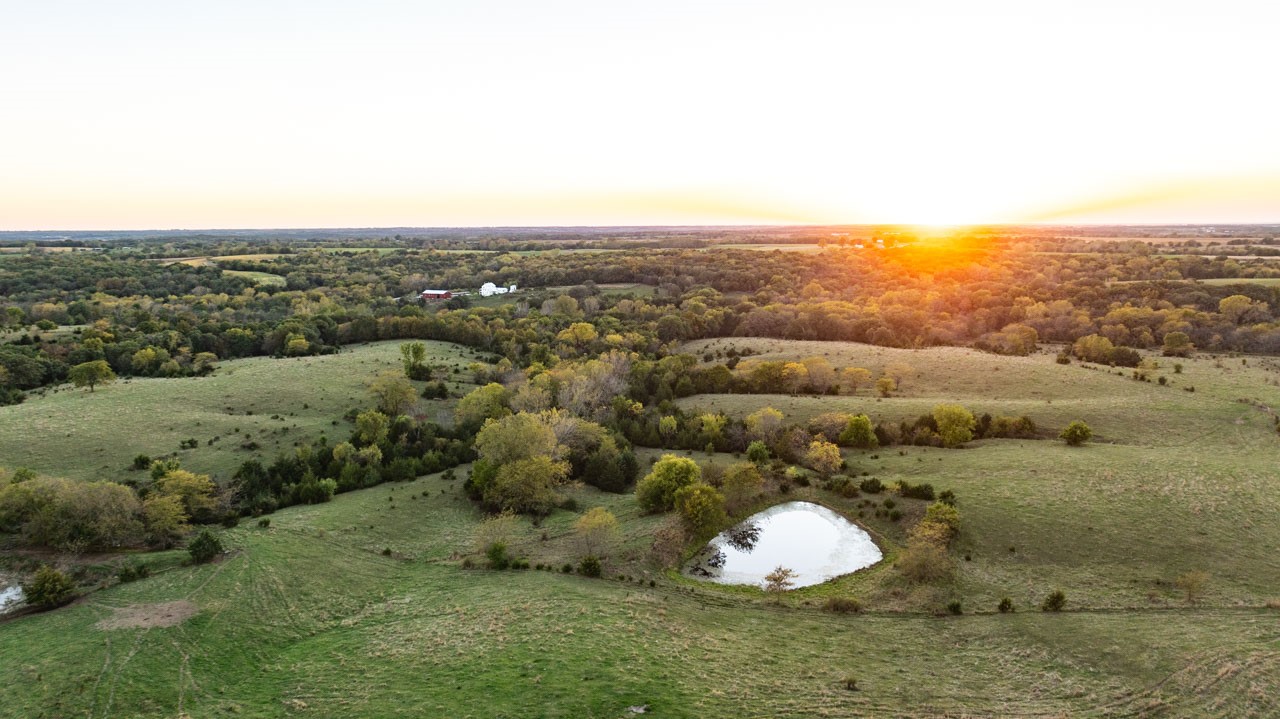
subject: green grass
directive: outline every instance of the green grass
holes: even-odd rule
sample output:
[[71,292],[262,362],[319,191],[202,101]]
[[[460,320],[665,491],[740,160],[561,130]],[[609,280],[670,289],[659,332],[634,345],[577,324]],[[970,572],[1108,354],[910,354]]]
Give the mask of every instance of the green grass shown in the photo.
[[[267,530],[247,523],[222,535],[233,551],[221,564],[170,569],[151,578],[101,591],[70,607],[0,625],[0,677],[7,689],[0,716],[277,717],[301,716],[623,717],[628,706],[647,704],[657,717],[937,716],[943,713],[1014,716],[1263,716],[1280,708],[1272,687],[1280,675],[1274,613],[1259,609],[1193,608],[1045,615],[1020,602],[1018,614],[940,618],[907,614],[830,615],[811,606],[779,607],[762,599],[661,580],[657,586],[536,571],[463,570],[449,557],[469,550],[477,515],[452,484],[434,476],[340,496],[331,504],[278,511]],[[177,600],[192,601],[200,612],[182,625],[166,628],[103,630],[96,625],[116,608]],[[521,547],[541,545],[538,529],[525,525]],[[839,682],[856,675],[861,691],[847,692]],[[559,511],[547,524],[566,525],[573,516]]]
[[240,277],[250,280],[260,285],[268,285],[285,286],[287,281],[285,277],[277,274],[255,271],[223,270],[224,274]]
[[[799,486],[784,498],[818,500],[860,520],[888,553],[879,566],[771,601],[758,590],[708,585],[650,566],[644,558],[664,517],[642,515],[632,497],[572,487],[580,512],[600,504],[619,516],[622,537],[607,558],[604,581],[544,571],[463,570],[462,558],[483,562],[473,539],[481,517],[460,491],[465,467],[452,482],[437,475],[341,495],[329,504],[284,509],[262,530],[251,519],[222,535],[233,551],[220,565],[166,568],[147,580],[106,588],[65,609],[0,623],[0,717],[57,716],[625,717],[627,706],[648,704],[654,717],[970,716],[1265,717],[1280,714],[1280,612],[1263,606],[1280,594],[1280,485],[1274,481],[1280,446],[1268,415],[1240,398],[1280,407],[1275,360],[1192,357],[1168,388],[1053,360],[1053,353],[1011,359],[952,348],[912,351],[863,346],[738,339],[695,343],[698,353],[751,346],[770,359],[825,354],[834,365],[870,368],[904,360],[918,370],[896,397],[713,396],[686,398],[680,404],[744,413],[768,403],[800,420],[825,411],[866,411],[878,418],[912,418],[941,401],[958,401],[976,410],[1027,414],[1046,427],[1081,417],[1097,429],[1100,441],[1075,449],[1053,441],[985,440],[959,450],[901,447],[846,454],[853,473],[955,490],[962,515],[955,580],[927,588],[906,584],[892,563],[924,501],[898,500],[906,516],[900,523],[868,513],[859,499],[844,499]],[[211,379],[137,381],[90,394],[66,391],[0,411],[0,457],[64,431],[35,424],[72,416],[77,437],[40,456],[71,471],[85,462],[72,443],[100,446],[126,431],[146,442],[165,425],[128,412],[177,395],[166,382],[189,382],[183,404],[201,408],[201,429],[218,416],[224,393],[272,408],[230,419],[280,425],[261,415],[306,402],[324,409],[313,430],[363,396],[359,381],[399,359],[393,342],[329,358],[231,361]],[[514,555],[557,567],[581,553],[571,528],[578,514],[559,509],[537,527],[523,519],[511,544]],[[179,600],[192,601],[200,613],[178,627],[107,631],[96,625],[115,608]],[[1212,575],[1200,604],[1186,605],[1172,580],[1192,568]],[[858,596],[868,612],[835,616],[818,609],[825,597]],[[1036,608],[1054,588],[1066,591],[1068,612],[1047,615]],[[201,445],[205,463],[244,454]],[[964,617],[932,616],[952,599],[962,602]],[[470,357],[449,345],[431,345],[465,366]],[[91,426],[115,415],[125,419],[97,435]],[[994,612],[1005,595],[1018,607],[1012,616]],[[698,461],[733,462],[735,457],[696,453]],[[175,448],[183,433],[176,429],[158,443]],[[850,674],[859,680],[856,693],[841,686]],[[663,451],[641,449],[642,466]],[[106,448],[126,461],[137,450]]]
[[[213,375],[195,378],[123,380],[94,392],[65,385],[18,405],[0,407],[0,463],[9,467],[28,467],[42,473],[78,479],[122,480],[139,476],[127,469],[135,455],[178,456],[186,468],[227,478],[239,464],[255,456],[270,457],[302,440],[327,435],[331,441],[344,440],[352,427],[340,418],[351,407],[367,408],[371,403],[364,384],[381,370],[400,368],[399,341],[355,346],[335,355],[287,359],[255,358],[223,362]],[[471,381],[465,367],[475,359],[468,348],[441,342],[428,342],[428,362],[463,368],[455,380]],[[419,400],[417,411],[433,420],[448,422],[452,400]],[[200,441],[196,449],[179,450],[180,441],[190,438]],[[454,393],[467,391],[471,385],[450,383]],[[257,442],[258,450],[240,449],[245,442]]]

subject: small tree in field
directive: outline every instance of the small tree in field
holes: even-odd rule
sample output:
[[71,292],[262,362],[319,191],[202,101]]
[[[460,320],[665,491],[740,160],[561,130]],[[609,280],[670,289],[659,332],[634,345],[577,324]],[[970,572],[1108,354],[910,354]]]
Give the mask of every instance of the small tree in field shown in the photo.
[[1185,599],[1188,604],[1193,604],[1197,603],[1209,579],[1209,574],[1201,570],[1194,570],[1185,573],[1176,578],[1174,584],[1185,592]]
[[1063,431],[1060,435],[1060,439],[1064,440],[1069,446],[1081,446],[1092,437],[1092,430],[1082,421],[1077,420],[1070,423]]
[[1047,612],[1059,612],[1065,607],[1066,599],[1064,592],[1060,590],[1056,590],[1048,595],[1041,606],[1042,611]]
[[116,376],[106,361],[102,360],[96,360],[76,365],[70,369],[68,377],[77,387],[88,387],[92,393],[97,385],[107,385],[115,380]]
[[575,530],[582,543],[585,555],[596,556],[607,553],[608,548],[617,536],[618,530],[618,523],[616,517],[608,510],[603,507],[593,507],[579,518],[575,524]]
[[890,397],[897,388],[897,384],[893,378],[885,376],[876,381],[876,388],[881,397]]
[[30,583],[23,586],[23,591],[27,601],[32,605],[43,608],[53,608],[61,605],[69,601],[74,597],[75,591],[74,583],[67,575],[60,571],[46,565],[41,567],[35,574]]
[[223,547],[219,539],[205,528],[188,544],[188,550],[193,562],[198,564],[208,562],[223,552]]
[[798,575],[795,571],[780,565],[767,575],[765,577],[765,583],[764,587],[765,591],[777,595],[792,588]]
[[933,416],[938,426],[938,431],[945,447],[954,448],[971,440],[973,436],[972,432],[977,422],[969,410],[958,404],[941,404],[934,407]]
[[870,419],[865,413],[850,418],[839,438],[840,443],[859,449],[876,449],[879,445],[878,439],[874,432],[874,428]]
[[819,440],[814,440],[809,445],[804,461],[807,466],[825,476],[833,473],[839,470],[844,461],[840,453],[838,446],[830,442]]
[[701,479],[701,469],[693,460],[673,455],[664,455],[653,467],[650,473],[638,482],[636,488],[636,498],[642,509],[649,512],[669,511],[674,505],[675,495],[679,489],[693,484]]

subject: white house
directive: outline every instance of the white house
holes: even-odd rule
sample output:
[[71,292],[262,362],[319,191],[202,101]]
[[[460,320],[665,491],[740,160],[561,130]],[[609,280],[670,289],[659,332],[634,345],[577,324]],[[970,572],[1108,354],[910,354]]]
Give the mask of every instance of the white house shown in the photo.
[[508,287],[501,287],[491,282],[485,282],[479,289],[479,294],[483,297],[488,297],[501,294],[512,293],[516,291],[517,285],[513,284]]

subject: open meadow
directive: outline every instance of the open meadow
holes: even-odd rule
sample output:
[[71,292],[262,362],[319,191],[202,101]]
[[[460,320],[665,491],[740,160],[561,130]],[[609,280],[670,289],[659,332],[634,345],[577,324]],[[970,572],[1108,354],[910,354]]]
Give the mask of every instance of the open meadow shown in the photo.
[[[216,564],[194,567],[154,559],[163,569],[144,581],[108,586],[61,610],[0,623],[0,680],[11,688],[0,716],[324,716],[625,717],[633,705],[665,717],[900,716],[1263,717],[1280,711],[1279,528],[1268,519],[1280,511],[1274,471],[1280,452],[1270,416],[1239,398],[1280,405],[1273,366],[1254,358],[1187,358],[1172,388],[1054,361],[1052,354],[1005,358],[954,348],[908,351],[864,346],[733,339],[690,346],[700,352],[750,346],[769,359],[826,353],[832,364],[881,367],[906,360],[918,372],[895,397],[697,396],[681,404],[741,413],[770,404],[799,419],[832,410],[908,419],[945,400],[981,411],[1026,413],[1049,430],[1077,417],[1098,425],[1098,441],[1077,449],[1049,440],[982,440],[958,450],[912,447],[844,452],[855,473],[954,490],[963,519],[955,579],[937,587],[905,584],[894,565],[908,523],[923,507],[901,499],[909,517],[896,522],[869,512],[885,495],[846,499],[813,487],[796,487],[790,498],[816,500],[859,518],[886,552],[887,562],[774,600],[756,589],[705,584],[647,563],[646,551],[663,518],[642,513],[632,495],[574,489],[575,504],[535,524],[520,519],[510,548],[535,566],[514,572],[463,568],[484,559],[475,540],[484,515],[461,493],[462,479],[439,474],[340,495],[327,504],[281,509],[264,528],[251,519],[221,534],[230,552]],[[137,424],[141,451],[167,451],[193,426],[208,434],[236,422],[278,443],[327,429],[325,422],[359,400],[361,378],[399,361],[394,342],[327,357],[229,362],[210,379],[133,381],[93,393],[64,391],[1,411],[9,429],[50,417],[38,409],[61,401],[89,434],[81,438],[104,471],[115,470],[138,448],[112,448],[88,427],[114,414]],[[622,532],[601,580],[558,571],[579,556],[572,523],[594,505],[616,514]],[[184,382],[187,411],[167,425],[142,412]],[[30,455],[31,465],[84,478],[98,476],[59,456],[70,443]],[[243,454],[202,446],[183,465],[223,472]],[[1206,570],[1211,577],[1196,603],[1187,603],[1173,580],[1188,570]],[[834,615],[819,607],[830,596],[856,596],[865,606],[860,614]],[[1040,613],[1038,603],[1054,588],[1066,592],[1067,612]],[[463,364],[467,350],[433,343],[433,357]],[[947,601],[960,602],[963,616],[935,616]],[[233,398],[217,380],[230,376],[241,388]],[[733,456],[693,454],[697,460],[729,464]],[[4,431],[5,456],[24,447]],[[1016,612],[996,613],[1000,598],[1010,597]],[[254,414],[223,415],[227,404]],[[645,465],[663,451],[642,449]],[[69,428],[39,429],[54,439]]]
[[[63,385],[16,405],[0,407],[0,464],[9,468],[24,467],[46,474],[84,480],[107,479],[121,481],[139,474],[128,469],[135,455],[177,456],[186,468],[226,479],[241,463],[255,456],[269,458],[299,441],[327,436],[331,443],[346,439],[351,425],[340,420],[349,409],[368,406],[367,382],[381,370],[401,368],[400,342],[383,342],[349,347],[336,354],[296,358],[250,358],[223,362],[214,373],[206,377],[125,379],[92,392]],[[471,375],[464,370],[477,356],[472,349],[441,342],[428,342],[427,362],[461,370],[449,382],[454,393],[469,391]],[[452,400],[418,400],[417,411],[433,421],[449,423]],[[180,450],[181,441],[197,439],[196,448]]]

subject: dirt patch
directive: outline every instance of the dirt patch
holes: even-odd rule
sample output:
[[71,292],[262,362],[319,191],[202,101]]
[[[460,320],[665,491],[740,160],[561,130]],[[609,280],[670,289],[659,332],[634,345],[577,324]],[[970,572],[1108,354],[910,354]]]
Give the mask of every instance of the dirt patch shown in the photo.
[[96,627],[102,630],[148,628],[174,626],[183,622],[198,612],[197,606],[186,600],[152,604],[137,604],[113,609],[113,615],[97,623]]

